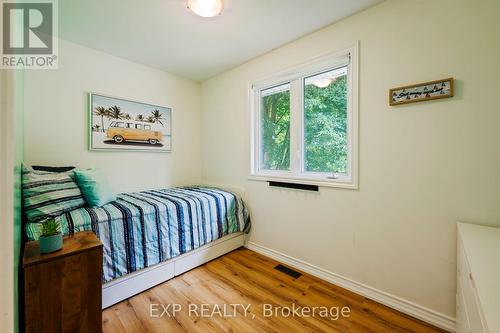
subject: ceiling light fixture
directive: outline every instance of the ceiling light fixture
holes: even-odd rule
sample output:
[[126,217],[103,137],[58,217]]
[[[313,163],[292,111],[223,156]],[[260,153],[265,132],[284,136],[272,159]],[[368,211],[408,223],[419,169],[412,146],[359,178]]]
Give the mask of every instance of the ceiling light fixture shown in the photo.
[[223,7],[223,0],[187,0],[187,4],[188,8],[196,14],[202,17],[207,17],[205,18],[213,17],[218,15],[222,13]]
[[316,79],[311,83],[315,86],[319,88],[325,88],[329,86],[333,81],[333,79],[327,78],[320,78]]

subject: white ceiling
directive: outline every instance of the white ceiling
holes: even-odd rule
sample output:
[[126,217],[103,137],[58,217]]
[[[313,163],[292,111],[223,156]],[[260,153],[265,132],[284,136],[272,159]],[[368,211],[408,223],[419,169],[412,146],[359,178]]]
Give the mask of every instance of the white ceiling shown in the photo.
[[221,16],[209,19],[198,17],[187,9],[185,0],[59,0],[59,35],[64,39],[117,56],[199,81],[209,78],[262,54],[377,3],[382,0],[225,0],[225,9]]

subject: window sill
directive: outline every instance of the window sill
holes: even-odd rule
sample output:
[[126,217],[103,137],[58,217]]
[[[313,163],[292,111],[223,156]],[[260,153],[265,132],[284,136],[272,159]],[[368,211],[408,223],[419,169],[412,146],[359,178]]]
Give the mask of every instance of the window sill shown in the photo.
[[356,183],[352,182],[352,180],[334,179],[321,178],[295,177],[291,177],[271,175],[261,175],[253,174],[248,176],[248,180],[259,181],[270,181],[285,182],[299,184],[316,185],[322,187],[331,187],[336,188],[353,189],[355,190],[359,188]]

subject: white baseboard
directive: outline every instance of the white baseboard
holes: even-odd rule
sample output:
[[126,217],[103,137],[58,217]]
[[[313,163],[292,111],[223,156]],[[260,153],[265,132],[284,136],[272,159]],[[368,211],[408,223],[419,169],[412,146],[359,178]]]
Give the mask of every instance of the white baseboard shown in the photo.
[[392,308],[413,317],[450,332],[455,332],[455,319],[443,314],[388,293],[355,281],[337,274],[284,254],[252,242],[245,243],[246,248],[264,255],[324,280],[343,288]]

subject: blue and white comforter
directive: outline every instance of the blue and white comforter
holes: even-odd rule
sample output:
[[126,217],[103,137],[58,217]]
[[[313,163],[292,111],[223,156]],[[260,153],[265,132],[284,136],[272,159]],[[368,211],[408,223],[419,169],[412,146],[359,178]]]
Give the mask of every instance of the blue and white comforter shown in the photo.
[[[242,200],[234,194],[220,189],[203,187],[185,187],[121,194],[117,196],[117,200],[99,208],[80,208],[64,214],[57,218],[61,225],[64,234],[87,230],[93,230],[104,245],[103,272],[103,281],[107,282],[132,272],[148,267],[190,251],[229,234],[236,232],[248,232],[250,227],[249,214]],[[38,239],[39,223],[30,223],[25,226],[29,239]]]

